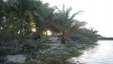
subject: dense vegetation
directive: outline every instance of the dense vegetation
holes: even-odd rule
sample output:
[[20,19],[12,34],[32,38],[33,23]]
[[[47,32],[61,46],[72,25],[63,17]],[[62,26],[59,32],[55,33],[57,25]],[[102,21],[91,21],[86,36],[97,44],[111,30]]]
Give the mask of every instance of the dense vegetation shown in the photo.
[[[50,7],[48,3],[42,3],[41,1],[37,0],[11,0],[3,1],[5,0],[0,0],[0,57],[8,55],[17,54],[23,54],[28,56],[27,60],[26,61],[27,64],[64,64],[66,61],[67,60],[74,56],[78,56],[80,54],[79,50],[80,48],[84,48],[91,45],[95,44],[97,36],[97,31],[90,29],[84,28],[84,27],[86,24],[86,22],[84,22],[74,19],[74,17],[83,11],[79,11],[75,13],[72,15],[70,15],[70,13],[72,9],[70,8],[65,9],[65,6],[63,6],[62,10],[61,10],[56,7]],[[60,43],[62,44],[57,44],[49,45],[50,43],[49,39],[48,41],[49,36],[47,34],[47,30],[50,30],[54,35],[54,33],[58,35],[60,39]]]

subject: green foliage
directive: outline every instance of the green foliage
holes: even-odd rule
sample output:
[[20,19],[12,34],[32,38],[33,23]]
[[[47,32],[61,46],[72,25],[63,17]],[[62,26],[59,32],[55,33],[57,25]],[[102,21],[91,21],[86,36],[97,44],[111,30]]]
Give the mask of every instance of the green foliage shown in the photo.
[[97,34],[95,33],[96,32],[89,29],[82,29],[79,31],[75,32],[74,36],[77,37],[79,42],[82,43],[87,44],[85,45],[97,44],[95,43],[97,40]]
[[7,48],[0,47],[0,56],[3,56],[8,54],[10,50],[11,49]]
[[[67,48],[66,46],[62,45],[59,46],[59,45],[55,47],[51,46],[53,47],[50,48],[42,51],[41,49],[37,56],[37,58],[33,60],[30,60],[26,63],[31,64],[34,63],[39,64],[65,64],[67,60],[74,56],[76,56],[80,55],[80,52],[74,47]],[[30,62],[31,62],[32,63],[30,63]]]
[[[50,7],[48,3],[44,3],[39,0],[8,0],[5,2],[4,2],[1,0],[0,1],[0,55],[17,54],[24,54],[28,56],[34,60],[28,59],[30,60],[26,63],[29,64],[63,64],[69,59],[74,56],[76,56],[80,55],[80,53],[78,49],[74,46],[73,47],[74,43],[69,44],[63,44],[57,45],[59,44],[50,45],[50,42],[47,37],[44,36],[43,32],[49,29],[55,33],[60,33],[60,39],[62,43],[65,43],[65,39],[66,37],[71,39],[72,40],[68,42],[74,41],[78,41],[80,45],[81,44],[90,45],[94,44],[94,42],[96,42],[97,35],[95,30],[91,29],[90,30],[85,28],[83,28],[86,24],[86,22],[81,22],[78,20],[77,20],[73,18],[81,12],[83,11],[79,11],[71,15],[70,14],[71,10],[72,10],[71,8],[65,9],[65,6],[63,6],[62,10],[57,9],[59,8]],[[34,33],[32,30],[34,28],[36,29]],[[56,11],[57,10],[59,11]]]
[[22,51],[20,52],[23,52],[27,54],[32,54],[38,52],[39,50],[43,50],[49,48],[49,45],[46,45],[50,42],[45,38],[41,38],[43,39],[33,40],[25,40],[23,44],[22,42]]

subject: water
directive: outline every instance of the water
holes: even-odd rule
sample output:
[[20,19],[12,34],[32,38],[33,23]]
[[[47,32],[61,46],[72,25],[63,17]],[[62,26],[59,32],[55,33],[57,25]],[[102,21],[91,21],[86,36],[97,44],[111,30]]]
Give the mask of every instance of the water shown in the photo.
[[93,48],[91,48],[87,50],[86,49],[83,53],[83,55],[81,55],[81,56],[77,58],[73,58],[73,61],[76,62],[81,62],[77,64],[113,64],[113,41],[112,40],[110,41],[105,40],[107,41],[102,40],[104,41],[98,41],[98,45]]

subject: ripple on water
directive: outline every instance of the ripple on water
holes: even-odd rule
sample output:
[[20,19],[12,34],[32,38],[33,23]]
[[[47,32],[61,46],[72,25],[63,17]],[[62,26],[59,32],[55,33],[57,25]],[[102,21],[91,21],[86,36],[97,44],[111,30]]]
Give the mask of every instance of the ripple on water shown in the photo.
[[99,46],[98,44],[95,48],[91,48],[89,49],[84,51],[83,53],[84,54],[79,57],[77,58],[72,58],[72,60],[76,63],[77,62],[81,62],[77,64],[113,64],[113,41],[98,41]]

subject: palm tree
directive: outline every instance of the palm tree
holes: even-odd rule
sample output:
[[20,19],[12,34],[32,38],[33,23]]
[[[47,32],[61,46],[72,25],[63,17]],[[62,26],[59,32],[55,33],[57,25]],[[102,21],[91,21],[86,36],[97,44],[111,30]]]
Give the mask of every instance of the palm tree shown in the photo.
[[[3,0],[0,0],[0,2],[1,3],[2,3],[2,5],[0,4],[0,29],[1,27],[4,31],[1,31],[5,33],[7,32],[11,35],[13,35],[10,37],[15,37],[16,39],[17,35],[19,39],[20,37],[20,41],[22,39],[28,38],[31,33],[32,33],[31,28],[35,28],[35,24],[34,11],[33,13],[34,9],[33,4],[34,3],[36,2],[33,0],[7,0],[6,2],[1,2]],[[8,31],[5,31],[6,29]]]
[[38,7],[36,7],[35,14],[35,15],[37,19],[35,20],[37,20],[36,23],[36,24],[38,28],[38,33],[39,31],[41,35],[42,33],[42,32],[47,30],[48,28],[49,30],[49,27],[52,23],[52,17],[53,19],[55,9],[51,7],[50,8],[48,3],[44,3],[46,4],[43,4]]
[[[74,26],[75,26],[76,21],[75,21],[74,17],[80,13],[81,12],[83,11],[79,11],[75,13],[71,16],[70,17],[70,13],[72,9],[70,8],[69,8],[65,10],[65,6],[64,5],[62,10],[57,9],[59,10],[55,13],[54,19],[53,17],[54,25],[55,26],[56,26],[58,30],[59,28],[60,33],[62,33],[61,38],[61,43],[64,43],[64,38],[66,35],[66,34],[70,33],[71,30],[70,29]],[[77,26],[77,28],[78,28],[78,27]]]

